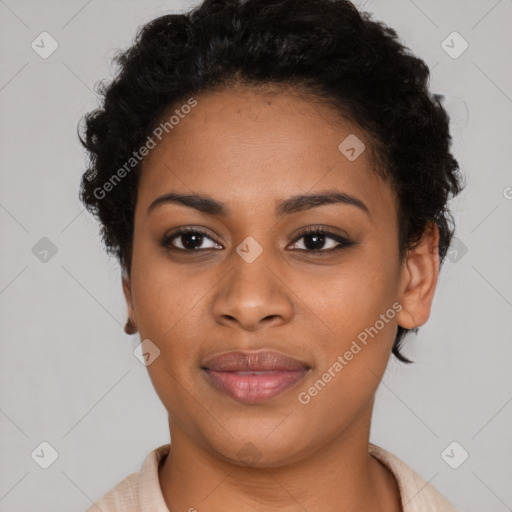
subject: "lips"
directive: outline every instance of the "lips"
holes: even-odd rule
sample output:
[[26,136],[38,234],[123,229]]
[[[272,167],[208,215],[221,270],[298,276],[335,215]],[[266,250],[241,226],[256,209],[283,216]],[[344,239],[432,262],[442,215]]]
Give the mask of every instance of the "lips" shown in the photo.
[[265,401],[273,398],[296,385],[303,379],[310,368],[307,363],[290,357],[282,353],[274,351],[261,351],[253,352],[237,351],[224,353],[208,359],[203,363],[202,367],[210,383],[215,389],[224,393],[239,402],[253,404]]
[[307,369],[308,367],[307,363],[297,360],[279,352],[266,350],[268,351],[247,352],[245,351],[236,351],[224,353],[209,359],[203,363],[203,367],[215,371],[226,372],[233,371],[237,372],[248,371],[289,371]]

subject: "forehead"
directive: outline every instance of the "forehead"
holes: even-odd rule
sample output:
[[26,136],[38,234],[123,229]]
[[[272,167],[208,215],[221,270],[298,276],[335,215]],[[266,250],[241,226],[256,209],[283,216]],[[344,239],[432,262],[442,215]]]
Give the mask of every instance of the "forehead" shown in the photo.
[[[284,89],[255,90],[248,88],[237,88],[216,91],[196,96],[197,106],[181,114],[177,123],[150,152],[143,162],[139,190],[138,204],[146,207],[159,195],[172,191],[182,193],[198,193],[214,196],[221,201],[235,206],[274,204],[276,200],[318,189],[336,188],[344,192],[362,196],[371,209],[378,209],[378,202],[393,201],[389,188],[374,172],[370,141],[358,125],[341,117],[333,107]],[[354,146],[358,153],[365,147],[356,159],[349,159],[344,152],[347,146]],[[164,117],[165,122],[180,106],[176,105]]]

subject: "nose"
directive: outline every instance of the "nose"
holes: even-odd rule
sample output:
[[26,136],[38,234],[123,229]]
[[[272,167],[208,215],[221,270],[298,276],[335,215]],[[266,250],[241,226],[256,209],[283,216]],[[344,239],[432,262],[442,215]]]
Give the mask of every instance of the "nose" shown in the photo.
[[271,268],[263,252],[253,263],[247,263],[241,259],[235,263],[228,275],[221,281],[222,285],[214,299],[213,312],[216,322],[231,327],[235,326],[248,331],[253,331],[271,326],[276,327],[285,324],[291,320],[294,310],[289,291],[283,278],[275,269]]

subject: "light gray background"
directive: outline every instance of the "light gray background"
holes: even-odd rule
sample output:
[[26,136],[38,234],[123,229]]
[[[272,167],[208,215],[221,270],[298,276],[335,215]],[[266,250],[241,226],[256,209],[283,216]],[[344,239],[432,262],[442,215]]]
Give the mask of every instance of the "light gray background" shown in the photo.
[[[80,512],[130,473],[139,470],[148,452],[168,440],[167,418],[143,366],[131,353],[140,339],[124,334],[125,311],[118,266],[101,248],[97,226],[78,201],[79,180],[85,168],[85,157],[75,132],[80,117],[98,104],[93,89],[95,82],[111,76],[110,57],[130,43],[138,26],[161,14],[192,7],[192,1],[97,1],[56,1],[0,0],[0,28],[1,184],[0,193],[1,249],[0,302],[2,318],[0,421],[0,511]],[[458,226],[457,236],[468,250],[445,262],[428,325],[407,337],[405,353],[418,363],[406,367],[392,359],[377,397],[371,440],[397,455],[431,483],[461,511],[501,512],[512,509],[512,376],[510,371],[512,314],[512,171],[512,2],[508,0],[376,0],[358,3],[397,30],[407,45],[432,67],[432,90],[447,94],[455,141],[453,149],[469,184],[452,206]],[[469,458],[456,470],[448,466],[440,454],[454,440],[469,452]],[[58,451],[58,459],[46,470],[38,466],[30,454],[45,440]],[[60,44],[56,52],[44,60],[31,47],[31,42],[45,30]],[[470,46],[457,60],[449,56],[440,44],[453,31],[459,32]],[[31,250],[42,237],[48,237],[59,251],[44,264]]]

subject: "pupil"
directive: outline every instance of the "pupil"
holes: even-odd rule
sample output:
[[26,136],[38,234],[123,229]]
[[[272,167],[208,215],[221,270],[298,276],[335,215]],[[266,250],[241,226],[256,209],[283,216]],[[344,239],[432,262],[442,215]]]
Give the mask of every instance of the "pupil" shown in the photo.
[[[317,246],[322,246],[324,242],[324,235],[318,234],[310,234],[312,235],[307,235],[305,238],[306,242],[305,243],[306,248],[311,250],[314,249],[318,249],[319,247]],[[307,242],[307,240],[314,240],[316,241],[312,244]]]
[[[201,245],[202,239],[202,235],[198,234],[184,234],[186,235],[182,235],[182,242],[184,247],[188,249],[193,249],[195,248],[194,243],[198,243],[199,247]],[[189,243],[190,239],[193,239],[192,243]]]

